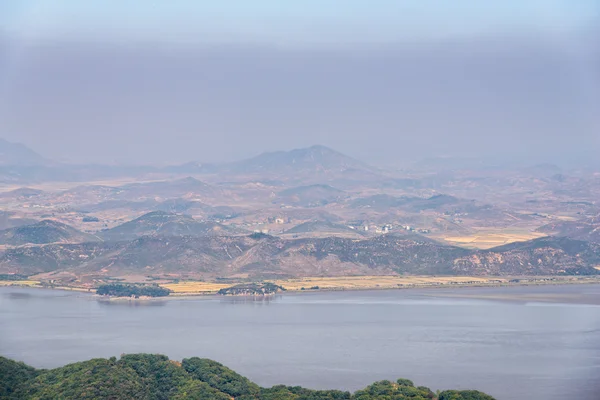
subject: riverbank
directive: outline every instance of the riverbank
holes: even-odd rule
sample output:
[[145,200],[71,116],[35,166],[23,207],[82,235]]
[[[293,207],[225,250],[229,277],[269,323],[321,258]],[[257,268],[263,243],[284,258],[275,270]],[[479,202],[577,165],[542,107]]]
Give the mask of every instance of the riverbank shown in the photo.
[[[457,288],[480,287],[478,288],[553,285],[588,284],[600,284],[600,276],[501,277],[439,276],[350,276],[346,277],[311,277],[283,280],[268,281],[284,288],[287,292],[300,293],[339,291],[385,290],[416,289]],[[185,281],[183,282],[160,283],[160,286],[171,290],[170,296],[157,297],[143,296],[139,298],[126,297],[94,296],[100,300],[113,301],[143,301],[190,298],[199,296],[216,295],[219,291],[243,283],[239,282],[223,283],[196,281]],[[47,285],[39,281],[27,280],[25,281],[0,281],[0,287],[9,286],[74,291],[85,293],[95,293],[95,288],[60,285]]]
[[[351,277],[311,277],[283,280],[276,280],[270,281],[284,288],[289,292],[346,291],[408,289],[478,287],[526,286],[535,285],[557,285],[595,283],[600,285],[600,276],[585,277],[483,277],[457,276],[453,277],[443,276],[353,276]],[[218,290],[234,285],[209,282],[188,281],[179,283],[165,284],[160,285],[172,290],[170,297],[206,295],[215,294]]]

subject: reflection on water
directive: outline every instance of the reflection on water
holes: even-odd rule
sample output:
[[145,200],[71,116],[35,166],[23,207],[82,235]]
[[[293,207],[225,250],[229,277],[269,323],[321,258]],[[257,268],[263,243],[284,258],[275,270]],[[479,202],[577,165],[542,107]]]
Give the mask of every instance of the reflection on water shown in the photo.
[[21,300],[25,299],[29,299],[33,296],[29,293],[17,292],[10,292],[8,293],[4,293],[3,296],[8,298],[10,299],[17,300],[21,299]]
[[275,295],[271,296],[219,296],[220,302],[224,304],[239,304],[262,305],[267,305],[271,303],[276,301],[280,301],[282,297],[281,295]]
[[167,305],[167,300],[151,299],[153,300],[130,300],[120,299],[116,300],[114,299],[110,299],[96,298],[97,303],[103,306],[128,307],[161,307]]
[[600,307],[596,306],[600,292],[600,285],[557,287],[473,288],[421,290],[403,290],[284,294],[269,297],[210,296],[182,299],[172,298],[143,301],[105,301],[84,293],[18,288],[0,288],[0,354],[41,367],[53,367],[80,360],[138,352],[163,353],[174,359],[198,356],[217,360],[264,386],[283,384],[320,388],[358,389],[378,380],[404,377],[433,389],[454,388],[474,388],[490,393],[500,400],[547,399],[598,400],[594,386],[600,369]]

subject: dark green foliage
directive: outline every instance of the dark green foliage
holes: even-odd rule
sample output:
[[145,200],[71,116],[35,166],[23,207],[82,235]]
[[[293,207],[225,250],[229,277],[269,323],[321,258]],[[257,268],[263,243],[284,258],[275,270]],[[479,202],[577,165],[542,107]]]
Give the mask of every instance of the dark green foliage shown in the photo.
[[267,239],[273,238],[273,236],[260,232],[255,232],[251,234],[250,233],[249,237],[256,240]]
[[230,395],[235,397],[245,395],[257,395],[260,391],[259,386],[253,383],[246,378],[217,362],[207,359],[203,359],[196,357],[188,359],[183,359],[182,364],[183,368],[193,377],[209,384],[210,386]]
[[189,380],[171,397],[168,399],[177,400],[231,400],[231,396],[211,387],[210,385],[204,382],[196,380]]
[[400,379],[396,382],[387,381],[387,380],[374,383],[366,388],[355,393],[353,398],[356,400],[369,400],[373,399],[384,400],[402,400],[406,399],[417,400],[428,400],[435,399],[435,394],[425,387],[414,387],[411,380]]
[[148,398],[158,400],[168,400],[175,394],[179,392],[180,388],[186,385],[189,380],[188,374],[181,368],[172,363],[165,355],[143,354],[123,355],[117,363],[121,366],[134,370],[138,375],[142,384],[149,390]]
[[286,289],[282,287],[269,282],[259,283],[239,284],[228,288],[224,288],[219,290],[218,294],[223,295],[261,295],[272,294],[276,293],[280,291],[285,291]]
[[35,369],[23,363],[14,361],[0,356],[0,399],[9,398],[18,386],[35,377],[37,373]]
[[[377,382],[353,394],[337,390],[316,390],[280,385],[269,388],[262,388],[218,362],[195,357],[178,362],[169,360],[167,356],[151,354],[131,354],[119,358],[97,359],[71,364],[51,370],[36,370],[22,363],[0,357],[0,399],[14,400],[21,399],[51,400],[56,399],[71,400],[132,399],[167,400],[316,400],[436,400],[435,394],[425,387],[415,387],[410,380],[400,379],[395,382],[387,381]],[[438,400],[495,400],[489,396],[476,391],[444,391]]]
[[439,400],[495,400],[493,397],[481,392],[474,390],[465,390],[461,391],[451,390],[442,392],[439,396]]
[[29,277],[27,275],[17,274],[0,274],[0,280],[9,281],[16,281],[21,280],[25,280]]
[[132,296],[137,297],[143,296],[156,297],[161,297],[168,296],[170,292],[168,289],[155,285],[149,286],[114,284],[106,284],[100,286],[97,290],[97,294],[104,295],[122,297],[128,297]]
[[268,389],[262,389],[260,396],[260,400],[286,400],[290,399],[305,400],[341,400],[352,399],[352,396],[350,392],[345,392],[337,390],[313,390],[300,387],[288,387],[283,385],[279,385]]
[[94,359],[88,361],[72,364],[59,368],[43,372],[35,378],[20,386],[12,398],[19,399],[82,399],[123,399],[128,398],[145,399],[150,398],[148,388],[143,385],[134,370],[120,365],[112,361],[104,359]]

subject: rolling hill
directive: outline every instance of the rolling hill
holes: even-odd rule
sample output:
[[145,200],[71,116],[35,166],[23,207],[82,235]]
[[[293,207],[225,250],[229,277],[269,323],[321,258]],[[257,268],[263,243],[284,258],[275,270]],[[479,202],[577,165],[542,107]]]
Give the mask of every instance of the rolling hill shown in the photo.
[[599,216],[578,221],[560,221],[545,225],[537,229],[537,231],[543,233],[563,237],[600,243],[600,217]]
[[381,393],[385,393],[385,398],[400,400],[494,400],[491,396],[472,390],[458,391],[452,390],[441,392],[438,397],[429,389],[423,386],[415,387],[412,381],[401,378],[394,382],[388,381],[376,382],[353,394],[339,390],[315,390],[294,386],[277,385],[271,388],[262,387],[216,361],[195,357],[184,359],[180,362],[159,354],[122,354],[120,358],[112,357],[108,359],[98,358],[82,361],[51,369],[36,369],[25,364],[0,356],[0,398],[8,400],[25,399],[119,399],[226,400],[370,400],[381,399]]
[[31,244],[66,243],[95,242],[100,240],[97,236],[91,235],[80,231],[65,224],[51,220],[44,220],[37,223],[11,228],[0,231],[0,244],[16,246]]
[[103,275],[114,276],[132,274],[171,273],[210,279],[245,274],[254,279],[281,277],[330,276],[393,274],[438,275],[505,275],[586,275],[600,273],[595,267],[600,264],[600,245],[588,242],[569,239],[548,237],[499,247],[488,250],[471,250],[445,245],[417,235],[387,235],[361,240],[336,237],[318,238],[286,239],[263,235],[244,236],[146,236],[129,241],[70,244],[51,244],[43,246],[27,246],[9,249],[0,255],[0,272],[27,274],[63,270],[78,275]]
[[143,215],[133,220],[99,233],[102,238],[107,241],[121,241],[132,240],[144,236],[202,236],[225,235],[231,235],[247,233],[246,231],[240,229],[234,228],[210,221],[204,222],[196,220],[190,216],[162,211],[155,211]]
[[314,234],[322,236],[349,235],[355,237],[360,237],[362,232],[356,230],[351,228],[346,225],[325,221],[307,221],[292,228],[282,233],[287,234],[294,234],[298,235],[309,234]]
[[0,193],[0,198],[8,198],[17,200],[26,199],[37,197],[45,193],[41,190],[30,188],[24,187],[9,191]]

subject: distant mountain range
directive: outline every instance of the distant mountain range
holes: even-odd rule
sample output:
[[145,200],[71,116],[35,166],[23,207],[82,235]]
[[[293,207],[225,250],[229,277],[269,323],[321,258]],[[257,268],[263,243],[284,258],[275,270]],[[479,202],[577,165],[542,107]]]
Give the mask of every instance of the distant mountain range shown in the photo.
[[280,174],[292,172],[340,172],[356,170],[364,170],[375,171],[375,169],[362,162],[324,146],[316,145],[311,147],[286,151],[268,152],[249,159],[233,163],[225,166],[229,171],[239,173],[275,173]]
[[364,178],[379,174],[377,169],[327,147],[318,145],[306,148],[265,153],[248,159],[230,163],[216,164],[204,164],[193,162],[167,167],[139,166],[79,165],[63,164],[49,161],[23,144],[13,143],[0,139],[0,182],[75,181],[87,181],[125,176],[143,176],[149,174],[197,174],[254,175],[258,174],[264,177],[292,177],[296,174],[314,174],[336,176],[358,176]]
[[201,228],[184,217],[181,223],[173,222],[171,216],[153,214],[133,224],[132,229],[118,228],[107,236],[118,239],[136,236],[148,231],[136,228],[147,226],[149,220],[153,230],[158,225],[164,231],[178,236],[151,235],[138,237],[132,240],[25,246],[7,249],[0,256],[0,273],[14,273],[31,274],[53,271],[66,271],[78,275],[108,275],[173,273],[208,279],[243,274],[255,279],[283,277],[391,274],[456,275],[559,275],[598,274],[596,266],[600,265],[600,244],[566,238],[546,237],[484,250],[472,250],[445,245],[418,235],[384,235],[369,239],[348,239],[339,237],[288,239],[254,234],[247,236],[218,236],[209,231],[195,231],[199,236],[181,236],[183,227]]
[[20,143],[13,143],[0,138],[0,166],[36,166],[48,164],[48,160],[26,146]]

